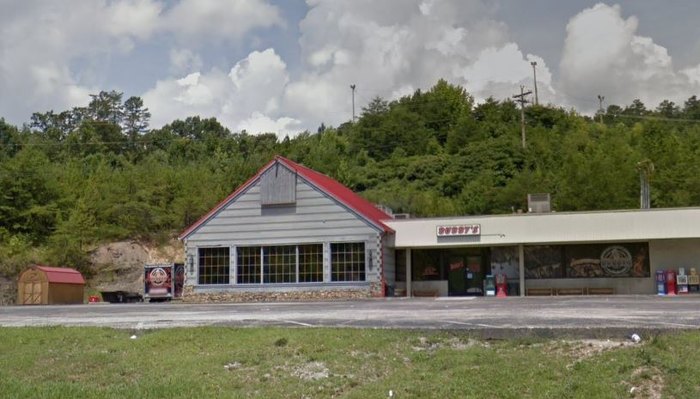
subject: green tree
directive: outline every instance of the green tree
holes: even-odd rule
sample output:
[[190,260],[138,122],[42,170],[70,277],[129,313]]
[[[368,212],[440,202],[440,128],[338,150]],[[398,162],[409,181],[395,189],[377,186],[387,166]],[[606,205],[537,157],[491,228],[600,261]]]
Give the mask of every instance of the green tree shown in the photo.
[[139,136],[147,131],[151,114],[148,109],[144,107],[143,100],[139,97],[130,97],[124,102],[123,111],[124,114],[122,123],[122,127],[130,142],[133,146]]
[[0,164],[0,227],[11,234],[21,234],[30,237],[33,242],[39,242],[50,235],[55,225],[57,213],[57,193],[51,177],[51,166],[48,159],[42,152],[30,147],[21,150],[12,158]]

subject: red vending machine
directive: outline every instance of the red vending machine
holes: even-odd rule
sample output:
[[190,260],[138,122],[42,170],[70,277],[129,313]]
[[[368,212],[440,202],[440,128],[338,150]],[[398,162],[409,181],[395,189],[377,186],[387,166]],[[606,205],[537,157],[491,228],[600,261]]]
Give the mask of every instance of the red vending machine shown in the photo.
[[675,296],[677,294],[676,287],[676,272],[673,270],[667,270],[666,273],[666,291],[667,295],[671,296]]

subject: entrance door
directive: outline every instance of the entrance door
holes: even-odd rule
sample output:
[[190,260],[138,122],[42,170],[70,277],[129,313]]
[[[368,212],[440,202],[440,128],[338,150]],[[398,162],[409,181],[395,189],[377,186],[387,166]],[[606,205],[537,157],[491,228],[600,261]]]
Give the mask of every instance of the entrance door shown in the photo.
[[466,295],[467,291],[466,269],[464,257],[460,256],[449,256],[447,264],[448,276],[448,287],[449,295]]
[[482,258],[480,250],[468,249],[452,249],[444,253],[443,261],[447,270],[449,295],[453,296],[468,295],[483,295],[483,281],[485,273],[482,267]]
[[40,281],[29,281],[24,283],[24,291],[23,304],[36,305],[41,304],[42,289],[42,285]]

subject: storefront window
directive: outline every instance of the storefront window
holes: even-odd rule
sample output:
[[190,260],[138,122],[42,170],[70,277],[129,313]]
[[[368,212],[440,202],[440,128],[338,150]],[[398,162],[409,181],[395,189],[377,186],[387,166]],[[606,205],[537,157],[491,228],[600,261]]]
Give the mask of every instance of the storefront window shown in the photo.
[[412,278],[417,281],[441,280],[441,250],[414,250],[412,253]]
[[312,244],[310,245],[301,245],[298,247],[299,255],[299,282],[323,282],[323,248],[322,244]]
[[223,247],[219,248],[199,248],[198,271],[198,284],[229,284],[230,249],[227,247]]
[[264,280],[265,283],[291,283],[296,282],[296,246],[272,246],[263,248]]
[[533,246],[525,247],[525,268],[526,278],[531,279],[563,278],[600,278],[623,277],[650,277],[650,270],[647,243],[614,243],[606,244],[565,245],[557,246]]
[[524,246],[525,264],[525,277],[528,279],[539,279],[560,278],[564,278],[563,255],[563,246]]
[[237,247],[237,284],[251,284],[260,283],[261,279],[260,272],[261,259],[260,252],[260,247]]
[[[237,247],[237,284],[259,284],[261,281],[266,284],[319,282],[323,282],[323,244],[310,244],[305,245]],[[261,265],[263,270],[261,275]]]
[[495,247],[491,248],[490,253],[491,273],[495,275],[498,274],[505,274],[508,279],[518,279],[520,274],[519,271],[518,248],[510,246],[512,247]]
[[365,248],[364,243],[331,243],[331,273],[332,281],[365,281]]

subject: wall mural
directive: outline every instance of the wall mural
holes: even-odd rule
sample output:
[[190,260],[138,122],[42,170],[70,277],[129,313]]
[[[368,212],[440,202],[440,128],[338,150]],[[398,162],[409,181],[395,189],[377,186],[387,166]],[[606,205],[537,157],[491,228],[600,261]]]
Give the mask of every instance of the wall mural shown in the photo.
[[577,245],[543,246],[525,246],[525,274],[528,279],[565,278],[628,277],[650,277],[650,269],[647,243],[625,243],[621,244],[599,244]]
[[519,278],[519,272],[518,249],[517,247],[493,247],[491,250],[491,254],[490,258],[491,262],[491,274],[506,274],[509,279]]

